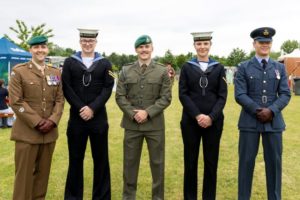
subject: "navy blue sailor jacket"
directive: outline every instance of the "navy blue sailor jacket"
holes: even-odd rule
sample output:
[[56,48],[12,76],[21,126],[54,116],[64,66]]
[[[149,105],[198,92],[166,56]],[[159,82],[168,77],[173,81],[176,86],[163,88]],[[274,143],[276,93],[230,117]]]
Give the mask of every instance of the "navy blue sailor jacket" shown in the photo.
[[179,84],[179,98],[183,108],[182,118],[181,123],[197,123],[196,119],[195,117],[200,114],[204,114],[209,115],[218,130],[222,130],[223,126],[224,117],[223,112],[224,107],[226,103],[227,95],[227,85],[224,66],[216,61],[209,59],[208,66],[205,72],[201,70],[200,66],[196,58],[195,58],[185,63],[182,67],[180,75]]
[[[285,125],[282,114],[281,112],[288,103],[291,97],[284,65],[271,59],[270,58],[265,70],[261,65],[255,56],[253,58],[240,64],[236,73],[234,81],[235,85],[235,99],[237,103],[241,105],[242,109],[240,115],[238,126],[239,130],[254,132],[281,132],[285,129]],[[259,108],[269,108],[273,113],[273,121],[266,123],[261,123],[256,118],[256,110]]]
[[105,105],[112,93],[112,89],[114,84],[114,78],[112,74],[112,66],[110,62],[99,54],[95,52],[95,56],[92,65],[88,68],[84,65],[81,56],[81,52],[77,52],[77,53],[66,59],[63,66],[62,77],[63,89],[64,95],[66,99],[70,105],[70,119],[79,122],[84,122],[79,115],[79,110],[86,105],[90,107],[94,112],[94,117],[87,122],[94,126],[100,126],[107,123],[107,116],[106,109]]

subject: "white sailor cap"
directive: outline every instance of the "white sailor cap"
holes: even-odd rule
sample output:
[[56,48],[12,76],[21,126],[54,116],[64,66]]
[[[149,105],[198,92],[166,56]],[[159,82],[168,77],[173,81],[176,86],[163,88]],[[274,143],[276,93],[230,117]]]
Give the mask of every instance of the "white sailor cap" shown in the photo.
[[193,36],[194,41],[204,41],[211,40],[212,38],[212,36],[211,36],[213,32],[194,32],[190,34]]
[[96,38],[98,35],[98,30],[96,29],[86,29],[78,28],[80,35],[80,37],[91,38]]

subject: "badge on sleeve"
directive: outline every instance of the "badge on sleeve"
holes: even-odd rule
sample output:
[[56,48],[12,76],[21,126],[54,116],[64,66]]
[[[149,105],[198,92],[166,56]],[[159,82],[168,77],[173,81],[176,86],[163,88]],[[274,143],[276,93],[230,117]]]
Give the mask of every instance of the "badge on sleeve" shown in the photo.
[[20,107],[19,110],[20,113],[23,113],[25,111],[24,107]]

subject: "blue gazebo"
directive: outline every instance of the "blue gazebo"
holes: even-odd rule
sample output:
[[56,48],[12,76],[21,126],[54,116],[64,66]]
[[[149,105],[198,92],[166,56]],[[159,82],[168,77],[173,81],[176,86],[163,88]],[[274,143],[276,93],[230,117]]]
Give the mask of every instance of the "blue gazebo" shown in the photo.
[[8,75],[10,74],[12,67],[19,63],[28,62],[31,58],[31,54],[25,50],[16,45],[4,37],[0,39],[0,79],[4,79],[7,85],[8,81]]

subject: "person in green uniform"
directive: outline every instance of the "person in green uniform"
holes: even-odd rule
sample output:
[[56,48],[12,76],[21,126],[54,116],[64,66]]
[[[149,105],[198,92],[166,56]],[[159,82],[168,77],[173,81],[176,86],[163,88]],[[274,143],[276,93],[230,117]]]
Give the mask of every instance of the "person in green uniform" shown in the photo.
[[151,55],[153,51],[152,39],[147,35],[142,35],[135,41],[135,50],[139,59],[135,62],[122,67],[119,78],[116,91],[116,101],[118,105],[123,112],[123,117],[121,125],[125,130],[124,143],[124,155],[123,176],[124,180],[123,199],[136,199],[137,181],[139,166],[143,143],[145,138],[148,148],[150,160],[150,164],[152,175],[152,199],[164,199],[164,184],[165,134],[164,111],[171,103],[171,93],[170,80],[167,68],[163,65],[152,60]]

